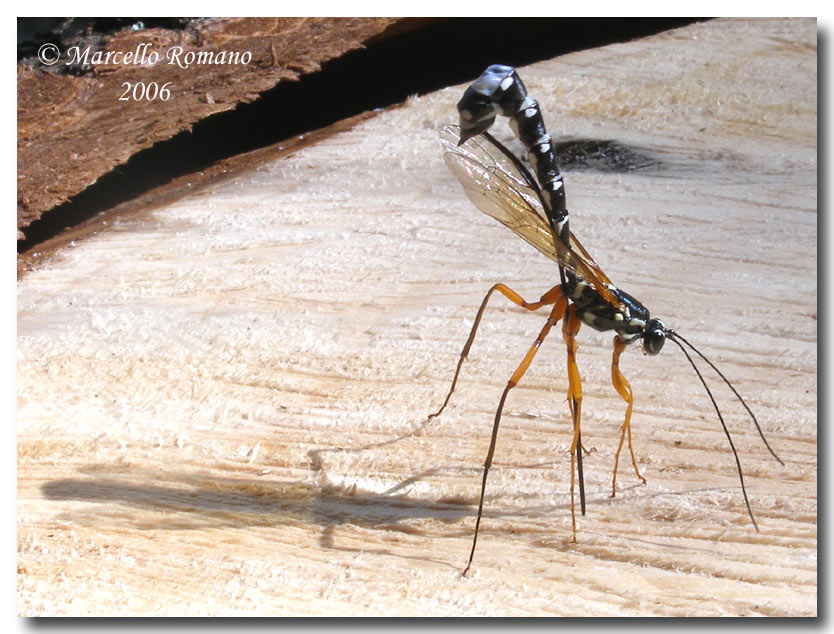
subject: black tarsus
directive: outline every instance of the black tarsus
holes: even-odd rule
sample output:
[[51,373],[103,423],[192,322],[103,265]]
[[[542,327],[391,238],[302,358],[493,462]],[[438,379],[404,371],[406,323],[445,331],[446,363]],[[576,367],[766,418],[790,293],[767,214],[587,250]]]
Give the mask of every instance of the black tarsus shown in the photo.
[[515,385],[508,383],[503,392],[496,413],[488,452],[485,461],[481,492],[480,492],[478,512],[472,546],[469,559],[467,564],[460,576],[466,576],[471,566],[474,556],[479,529],[480,522],[482,518],[485,490],[488,472],[491,466],[496,444],[498,430],[506,398],[510,389]]
[[739,457],[729,431],[713,396],[703,377],[689,354],[679,340],[683,340],[680,336],[670,330],[666,336],[678,345],[693,368],[705,389],[711,401],[720,421],[730,446],[736,462],[738,474],[745,503],[751,520],[756,531],[759,532],[758,526],[752,511],[746,491]]
[[582,458],[582,453],[581,430],[577,435],[577,446],[576,450],[577,466],[577,473],[579,482],[581,515],[585,517],[586,511],[586,499],[584,483],[584,478]]

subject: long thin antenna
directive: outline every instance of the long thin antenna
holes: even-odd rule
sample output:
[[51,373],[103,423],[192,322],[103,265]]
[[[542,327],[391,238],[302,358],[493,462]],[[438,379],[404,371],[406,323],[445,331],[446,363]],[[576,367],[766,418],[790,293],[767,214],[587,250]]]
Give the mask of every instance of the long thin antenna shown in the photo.
[[737,469],[744,499],[750,518],[756,531],[760,532],[751,508],[744,483],[742,468],[739,457],[730,434],[714,398],[699,370],[689,354],[678,339],[680,336],[670,330],[666,336],[678,345],[695,371],[706,391],[713,405],[729,443],[737,465]]
[[779,458],[769,444],[755,416],[744,400],[731,383],[716,366],[688,341],[676,332],[669,331],[673,338],[682,341],[689,347],[717,373],[732,391],[744,407],[752,419],[757,430],[764,444],[773,457],[784,467],[784,462]]

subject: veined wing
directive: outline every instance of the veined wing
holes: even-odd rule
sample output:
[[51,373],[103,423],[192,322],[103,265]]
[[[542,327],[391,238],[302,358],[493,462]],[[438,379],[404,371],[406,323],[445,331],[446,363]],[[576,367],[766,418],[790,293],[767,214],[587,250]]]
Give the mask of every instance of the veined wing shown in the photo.
[[441,138],[444,150],[444,161],[463,187],[467,195],[476,207],[509,228],[542,253],[563,266],[573,268],[572,259],[568,249],[558,240],[559,245],[565,248],[558,249],[537,192],[518,170],[497,148],[490,152],[491,145],[481,134],[458,146],[459,132],[458,126],[444,126],[441,131]]
[[444,151],[444,161],[463,187],[468,197],[477,208],[506,226],[542,253],[564,267],[574,272],[588,282],[613,306],[619,305],[607,288],[612,283],[571,233],[571,240],[576,249],[572,249],[553,233],[547,220],[545,211],[539,196],[538,186],[529,174],[524,174],[502,151],[498,146],[483,135],[477,135],[458,147],[459,131],[458,126],[444,126],[440,133]]
[[[614,286],[607,276],[588,253],[572,232],[570,233],[571,247],[571,251],[581,259],[589,268],[593,270],[595,277],[604,284],[606,289]],[[616,301],[613,303],[616,305]]]

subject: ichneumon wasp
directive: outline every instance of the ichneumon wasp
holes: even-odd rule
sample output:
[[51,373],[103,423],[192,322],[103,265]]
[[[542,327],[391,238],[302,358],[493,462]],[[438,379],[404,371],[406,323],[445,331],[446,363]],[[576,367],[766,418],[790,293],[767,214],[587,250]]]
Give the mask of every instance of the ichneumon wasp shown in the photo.
[[[751,410],[726,377],[686,339],[656,318],[636,299],[614,285],[570,231],[564,188],[553,146],[537,102],[529,95],[515,70],[507,65],[492,65],[465,92],[457,105],[461,126],[445,126],[441,131],[445,162],[475,206],[510,229],[559,265],[560,281],[535,302],[526,302],[518,293],[500,282],[491,287],[483,299],[460,357],[449,392],[439,410],[428,418],[439,416],[448,403],[490,297],[497,291],[519,307],[532,312],[550,306],[550,313],[540,333],[509,380],[499,400],[485,462],[473,542],[464,576],[472,565],[482,514],[487,477],[493,458],[502,411],[509,391],[520,381],[550,330],[561,320],[563,338],[567,346],[568,403],[573,425],[571,448],[571,516],[574,542],[576,538],[574,494],[575,472],[579,480],[581,513],[585,514],[585,502],[580,425],[582,397],[581,382],[575,358],[577,348],[576,337],[582,322],[599,331],[615,331],[611,374],[613,386],[627,405],[614,460],[611,497],[615,496],[619,457],[626,439],[636,476],[644,483],[633,452],[630,426],[633,403],[632,387],[619,370],[619,357],[629,344],[641,341],[644,354],[657,355],[667,339],[675,343],[690,363],[712,402],[733,454],[747,510],[756,532],[758,528],[747,495],[740,460],[731,436],[712,393],[689,351],[693,352],[720,376],[745,408],[769,452],[780,464],[784,464],[771,448]],[[528,150],[528,158],[536,173],[535,178],[520,159],[488,133],[497,113],[510,118],[510,127]]]

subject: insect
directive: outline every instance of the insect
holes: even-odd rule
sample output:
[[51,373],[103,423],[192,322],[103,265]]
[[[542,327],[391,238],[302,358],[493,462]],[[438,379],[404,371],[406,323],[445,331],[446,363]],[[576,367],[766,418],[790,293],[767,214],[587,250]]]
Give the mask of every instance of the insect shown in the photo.
[[[472,564],[482,516],[487,476],[493,459],[501,415],[509,391],[519,383],[551,329],[562,320],[562,335],[567,347],[568,403],[573,425],[571,448],[571,516],[574,542],[576,537],[574,493],[575,472],[579,480],[581,513],[585,514],[585,504],[580,425],[582,398],[581,381],[576,362],[576,336],[583,323],[599,331],[613,331],[612,384],[627,406],[614,461],[611,498],[616,495],[616,480],[621,450],[627,444],[635,474],[643,482],[632,447],[631,428],[633,397],[630,385],[619,369],[619,357],[628,346],[640,341],[644,354],[657,355],[668,338],[680,348],[708,394],[732,450],[746,507],[754,528],[759,531],[747,495],[739,455],[715,400],[689,350],[716,372],[746,409],[767,449],[780,464],[784,464],[769,445],[751,409],[720,370],[682,336],[651,315],[645,305],[614,285],[570,231],[563,179],[559,171],[551,138],[547,133],[538,103],[530,96],[516,71],[510,66],[492,65],[468,88],[457,105],[461,126],[445,126],[441,131],[445,162],[475,206],[506,226],[559,265],[560,280],[537,301],[528,302],[504,283],[494,284],[484,297],[460,356],[449,392],[439,410],[428,418],[439,416],[448,404],[490,298],[496,291],[528,312],[549,307],[548,319],[505,387],[498,404],[484,466],[476,524],[469,560],[462,574],[466,575]],[[509,150],[487,132],[498,114],[510,117],[510,127],[528,150],[528,157],[537,177]]]

